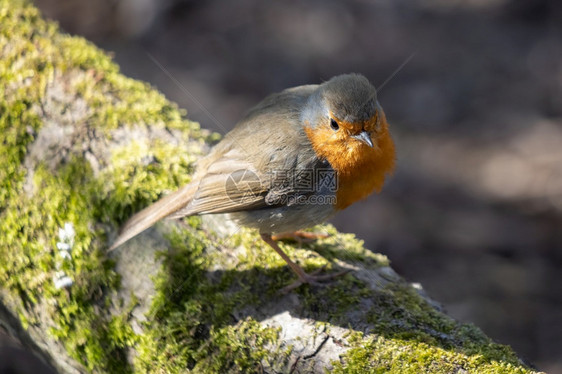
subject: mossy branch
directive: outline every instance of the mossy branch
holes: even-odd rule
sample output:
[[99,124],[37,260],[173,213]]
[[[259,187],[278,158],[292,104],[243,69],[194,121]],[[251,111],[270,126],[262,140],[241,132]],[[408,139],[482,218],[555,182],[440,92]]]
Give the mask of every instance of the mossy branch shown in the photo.
[[84,39],[63,34],[54,23],[44,21],[29,2],[0,0],[0,259],[0,295],[2,304],[16,319],[3,318],[3,324],[19,324],[22,329],[9,330],[33,340],[32,349],[39,351],[61,372],[220,372],[300,372],[330,370],[337,372],[533,373],[508,347],[495,344],[474,326],[458,323],[442,313],[437,306],[392,271],[385,257],[368,251],[353,235],[337,233],[330,225],[314,228],[331,235],[313,244],[284,244],[284,248],[308,270],[336,265],[354,270],[327,288],[302,287],[292,294],[281,296],[277,291],[294,277],[280,258],[249,230],[228,231],[224,222],[191,218],[181,224],[163,223],[110,255],[105,250],[120,224],[135,211],[190,180],[195,162],[217,137],[184,118],[185,114],[147,84],[124,77],[108,56]]

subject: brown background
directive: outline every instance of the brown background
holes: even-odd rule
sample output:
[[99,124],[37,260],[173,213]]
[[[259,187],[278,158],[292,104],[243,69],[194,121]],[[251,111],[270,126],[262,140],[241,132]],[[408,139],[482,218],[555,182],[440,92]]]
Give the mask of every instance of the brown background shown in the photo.
[[300,84],[317,83],[344,72],[362,72],[378,87],[414,52],[414,58],[378,93],[397,143],[398,169],[382,193],[350,208],[333,221],[340,230],[357,233],[371,249],[388,255],[395,269],[411,282],[420,282],[456,319],[473,322],[498,341],[512,345],[520,355],[544,371],[562,373],[562,120],[562,7],[558,1],[489,0],[361,1],[261,1],[101,0],[92,2],[76,0],[36,0],[47,16],[58,20],[67,32],[83,35],[114,54],[125,75],[149,81],[188,112],[188,117],[223,134],[253,105],[269,93]]

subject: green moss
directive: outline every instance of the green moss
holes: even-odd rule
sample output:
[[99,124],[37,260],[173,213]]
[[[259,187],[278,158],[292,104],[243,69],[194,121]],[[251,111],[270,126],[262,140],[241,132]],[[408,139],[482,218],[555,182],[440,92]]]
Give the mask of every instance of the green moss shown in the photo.
[[[195,148],[187,156],[179,147],[155,142],[146,146],[156,160],[147,167],[140,162],[138,144],[127,144],[114,153],[112,162],[95,175],[78,145],[59,165],[24,165],[28,156],[28,149],[44,125],[39,115],[44,110],[58,110],[50,101],[51,90],[71,96],[68,103],[84,101],[86,110],[79,122],[67,124],[74,127],[86,126],[108,137],[117,126],[163,127],[177,130],[185,140],[204,142],[207,136],[196,124],[185,120],[183,112],[146,84],[123,77],[109,57],[84,39],[60,33],[56,25],[42,20],[37,10],[26,2],[0,0],[0,237],[0,283],[12,300],[17,300],[12,307],[24,327],[49,319],[50,335],[62,342],[71,356],[92,372],[131,372],[125,350],[138,340],[128,323],[129,315],[110,315],[111,298],[119,284],[119,278],[113,269],[114,265],[105,255],[104,232],[140,206],[154,200],[161,191],[174,188],[188,180],[193,162],[200,149]],[[59,228],[70,222],[76,232],[70,260],[62,262],[56,246]],[[57,289],[52,281],[57,270],[63,270],[74,282],[69,289]],[[32,182],[26,182],[28,171],[34,172]],[[25,184],[32,188],[30,193],[22,193]],[[142,167],[148,172],[136,173]]]
[[[95,188],[100,205],[99,218],[105,220],[117,219],[118,222],[122,222],[143,207],[156,200],[167,190],[171,190],[190,181],[193,164],[200,150],[189,153],[178,151],[178,146],[174,146],[157,141],[150,144],[134,141],[127,145],[114,150],[112,154],[112,169],[107,174],[107,179],[112,180],[110,185],[105,182],[106,178],[98,178],[99,183]],[[152,157],[155,161],[145,166],[143,159]]]
[[212,330],[210,336],[209,343],[204,347],[206,351],[202,352],[194,372],[207,373],[228,373],[226,372],[238,373],[261,372],[262,361],[272,359],[273,362],[278,360],[267,348],[268,345],[276,341],[278,337],[278,331],[271,328],[265,328],[258,322],[248,317],[247,319],[239,322],[235,325]]
[[[288,356],[286,351],[270,352],[264,347],[277,345],[277,330],[260,326],[251,316],[242,316],[240,321],[233,316],[242,307],[257,309],[275,301],[279,296],[279,289],[294,279],[294,275],[274,251],[261,241],[254,231],[243,229],[223,241],[211,235],[203,235],[200,230],[189,229],[176,232],[170,237],[171,251],[162,255],[163,267],[155,282],[157,291],[140,345],[138,363],[143,370],[167,372],[175,372],[180,368],[188,368],[196,372],[258,372],[262,360],[283,361]],[[305,312],[309,317],[328,320],[334,323],[341,322],[344,313],[358,304],[362,295],[362,287],[355,287],[361,283],[349,275],[327,288],[312,288],[305,286],[297,291],[303,296]],[[306,269],[310,271],[326,265],[329,272],[330,263],[309,249],[288,245],[284,247],[290,255],[300,259]],[[237,248],[241,251],[234,262],[225,263],[224,256],[214,255],[223,245],[227,248]],[[342,243],[341,250],[359,251],[356,240],[348,235]],[[197,228],[199,218],[192,217],[187,221],[191,228]],[[330,226],[319,226],[319,230],[334,232]],[[370,256],[366,256],[365,261],[374,261]],[[324,246],[325,250],[332,251],[329,246]],[[318,244],[309,245],[317,249]]]
[[364,241],[356,238],[355,234],[349,233],[340,233],[331,225],[321,225],[311,229],[310,231],[328,234],[328,237],[316,241],[310,244],[311,249],[319,253],[328,260],[333,261],[339,259],[343,261],[352,263],[357,262],[373,268],[388,267],[390,263],[387,257],[381,254],[375,253],[364,247]]
[[[302,316],[324,322],[328,329],[332,326],[354,327],[349,325],[349,313],[365,313],[366,317],[358,319],[370,323],[365,335],[357,332],[348,338],[351,348],[343,357],[342,361],[333,363],[336,372],[411,373],[427,372],[448,373],[463,369],[469,372],[510,373],[529,373],[533,371],[524,367],[510,348],[493,342],[477,328],[468,324],[460,324],[438,311],[419,296],[417,292],[406,283],[392,283],[374,291],[350,274],[323,288],[303,286],[294,291],[301,296]],[[309,272],[326,265],[325,271],[335,271],[332,267],[334,261],[342,258],[351,263],[359,263],[372,269],[388,266],[388,260],[384,256],[372,253],[362,247],[363,243],[350,234],[338,234],[331,225],[316,226],[312,231],[329,233],[330,237],[308,244],[281,244],[286,252]],[[276,297],[278,290],[295,278],[287,266],[271,248],[261,242],[251,230],[242,230],[232,238],[229,247],[240,246],[247,249],[238,255],[236,268],[240,270],[253,269],[252,278],[242,280],[262,295],[259,303],[267,303],[268,299],[262,296]],[[356,326],[363,330],[365,326]],[[369,304],[369,309],[363,310]]]
[[373,324],[367,336],[357,332],[348,338],[351,349],[343,356],[342,360],[334,363],[336,373],[417,373],[421,372],[442,373],[450,373],[464,371],[471,373],[529,373],[533,372],[523,366],[512,350],[508,347],[494,343],[477,328],[468,324],[461,324],[438,312],[425,301],[410,287],[395,284],[373,294],[370,299],[375,302],[369,313],[368,321]]
[[514,364],[504,361],[486,361],[477,355],[467,355],[460,352],[420,342],[415,342],[381,336],[373,336],[362,339],[342,357],[343,361],[334,362],[334,373],[410,373],[414,374],[421,373],[456,373],[460,372],[473,373],[531,373],[532,371],[524,368],[519,364]]
[[[99,250],[98,234],[90,227],[93,221],[92,210],[88,209],[90,200],[86,192],[91,173],[86,162],[74,160],[54,174],[41,167],[35,172],[36,193],[31,197],[24,195],[10,201],[2,215],[0,231],[5,234],[1,249],[3,261],[0,270],[0,281],[4,288],[16,293],[22,301],[20,315],[26,314],[28,319],[34,315],[28,313],[35,308],[41,308],[49,314],[55,326],[51,330],[52,335],[63,341],[69,352],[80,362],[91,369],[95,367],[114,367],[120,372],[125,370],[119,347],[107,345],[113,339],[109,339],[104,316],[97,310],[103,306],[104,295],[103,290],[108,287],[118,287],[118,278],[112,269],[113,265]],[[76,233],[72,254],[71,265],[63,269],[74,282],[69,292],[55,288],[52,280],[57,261],[56,241],[58,230],[67,222],[72,222]]]
[[[235,271],[213,271],[214,266],[213,256],[208,254],[214,250],[211,241],[194,230],[184,230],[171,235],[171,252],[163,255],[163,268],[155,281],[157,292],[145,327],[146,333],[142,337],[138,349],[139,353],[138,362],[143,370],[154,372],[181,372],[188,368],[196,372],[257,372],[262,360],[272,354],[264,347],[277,340],[277,330],[263,327],[250,317],[237,321],[232,314],[236,307],[243,305],[257,305],[258,300],[254,292],[247,287],[241,287],[242,281],[250,277]],[[198,218],[189,218],[192,227],[197,227]]]

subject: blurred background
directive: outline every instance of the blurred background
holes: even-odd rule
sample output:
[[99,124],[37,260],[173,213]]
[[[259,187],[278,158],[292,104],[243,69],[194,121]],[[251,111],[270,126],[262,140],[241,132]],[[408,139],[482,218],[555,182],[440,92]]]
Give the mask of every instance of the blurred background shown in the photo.
[[529,363],[552,374],[562,372],[562,2],[551,0],[434,0],[276,1],[240,0],[235,2],[175,0],[35,0],[46,16],[59,22],[66,32],[82,35],[113,54],[125,75],[148,81],[188,111],[188,117],[224,135],[247,110],[266,95],[291,86],[321,82],[343,72],[361,72],[379,87],[406,61],[402,69],[379,91],[379,100],[387,115],[398,150],[398,169],[382,193],[348,209],[332,221],[341,231],[354,232],[373,250],[388,255],[394,268],[409,281],[420,282],[431,296],[443,303],[448,313],[458,320],[475,323],[498,342],[509,344]]

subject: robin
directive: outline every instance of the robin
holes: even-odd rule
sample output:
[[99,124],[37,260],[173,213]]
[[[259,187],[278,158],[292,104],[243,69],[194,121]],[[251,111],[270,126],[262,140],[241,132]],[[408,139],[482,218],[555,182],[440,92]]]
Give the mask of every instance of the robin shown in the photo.
[[307,85],[291,88],[269,96],[250,111],[200,162],[191,182],[134,215],[123,227],[120,234],[109,250],[112,250],[164,218],[176,218],[207,214],[225,214],[231,219],[244,226],[258,229],[262,239],[278,253],[298,276],[298,280],[286,289],[292,289],[306,283],[317,284],[344,273],[321,275],[307,273],[289,258],[275,241],[288,235],[305,236],[299,230],[321,223],[358,200],[364,199],[374,191],[380,192],[386,176],[393,171],[395,160],[394,144],[389,132],[384,112],[377,100],[375,89],[364,76],[356,74],[338,75],[319,85]]

